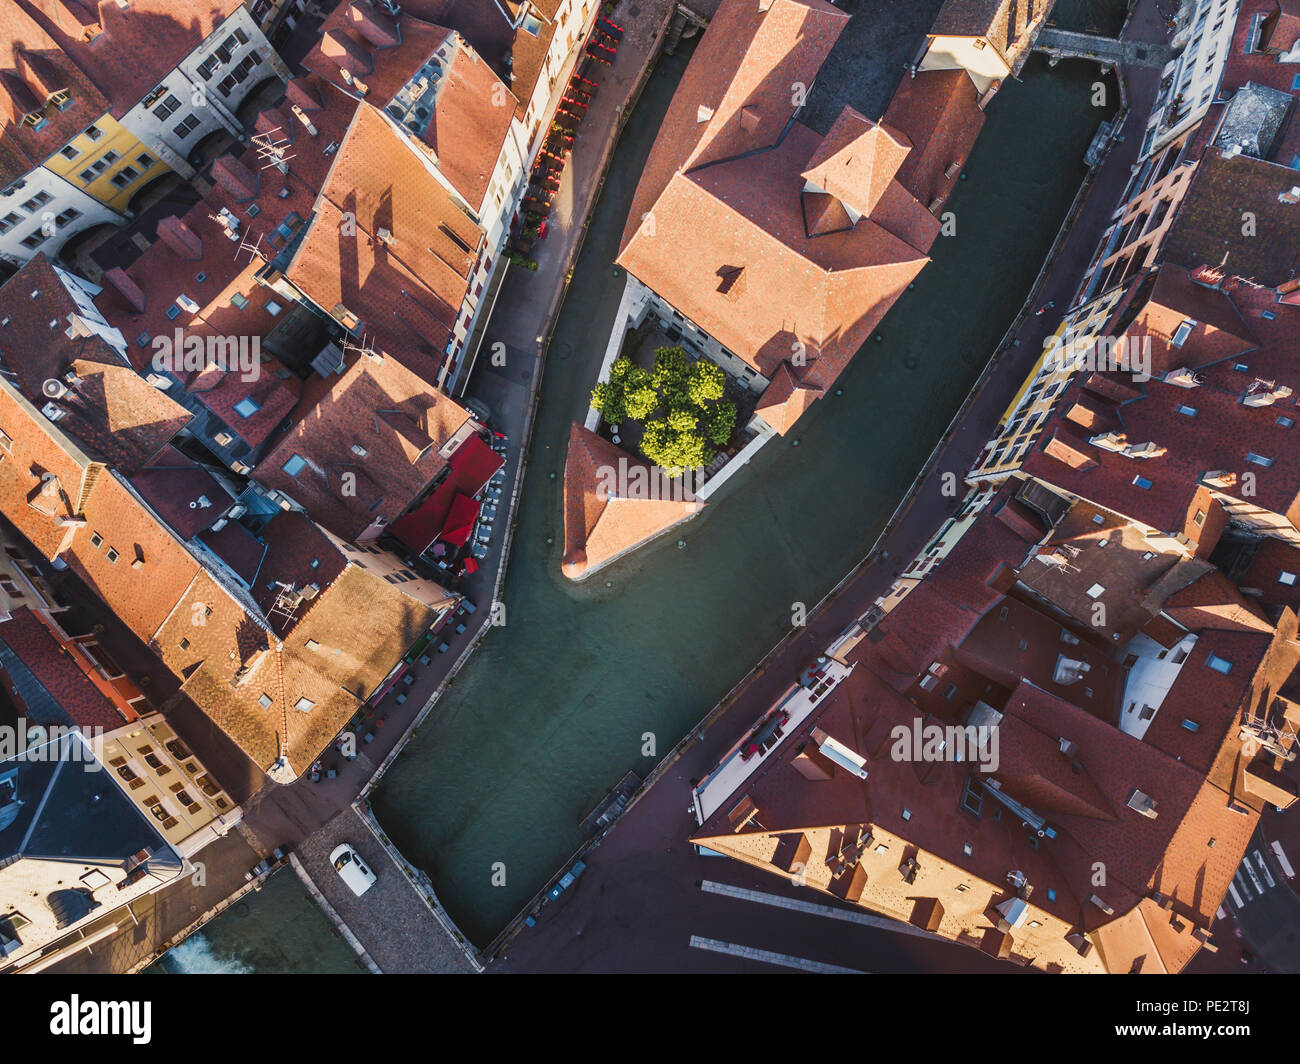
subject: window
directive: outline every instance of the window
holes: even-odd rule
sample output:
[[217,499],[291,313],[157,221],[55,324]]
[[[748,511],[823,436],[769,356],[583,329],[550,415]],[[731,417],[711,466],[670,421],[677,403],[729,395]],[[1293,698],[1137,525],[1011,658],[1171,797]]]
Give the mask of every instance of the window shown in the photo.
[[1300,92],[1300,74],[1296,74],[1293,78],[1291,89],[1292,93]]
[[249,305],[249,299],[240,293],[234,293],[231,297],[231,304],[241,311]]
[[60,229],[83,215],[81,211],[70,207],[55,217],[56,224]]
[[290,459],[285,462],[282,467],[283,471],[292,476],[296,477],[306,465],[306,461],[299,454],[293,454]]
[[294,708],[302,712],[308,712],[314,708],[315,703],[304,696],[296,701]]
[[248,418],[261,409],[260,404],[252,398],[244,398],[234,405],[234,409],[237,414],[244,418]]
[[60,150],[60,154],[67,160],[74,160],[81,154],[81,150],[70,144]]
[[273,699],[266,693],[262,693],[258,700],[258,704],[263,708],[270,708],[273,703]]
[[1295,423],[1293,419],[1285,416],[1279,416],[1276,421],[1276,423],[1279,427],[1288,428],[1292,427]]
[[29,249],[34,249],[40,246],[46,238],[41,229],[36,230],[21,241],[22,246]]
[[199,119],[192,114],[188,115],[173,128],[173,134],[180,139],[186,139],[200,124]]
[[146,171],[154,165],[155,160],[145,152],[136,157],[135,163],[139,166],[141,171]]
[[359,444],[355,444],[351,446],[351,452],[359,457],[364,458],[368,456],[368,450]]
[[103,137],[103,132],[97,125],[91,125],[84,130],[84,135],[92,141],[97,141]]
[[1198,510],[1193,517],[1193,523],[1199,527],[1203,525],[1206,515],[1205,511]]
[[1253,452],[1248,452],[1246,459],[1247,461],[1261,466],[1267,468],[1274,464],[1272,459],[1257,454]]
[[271,300],[266,303],[265,308],[267,312],[273,316],[278,315],[283,309],[281,305],[273,300]]
[[217,55],[211,56],[198,66],[198,72],[205,81],[209,81],[222,61]]
[[163,120],[167,119],[180,108],[180,100],[175,96],[169,94],[164,101],[155,108],[153,112],[156,117]]
[[904,821],[910,821],[912,814],[911,810],[905,807],[904,807],[902,811],[902,817]]
[[973,777],[968,777],[960,803],[962,808],[978,818],[981,814],[984,794],[982,784]]
[[305,643],[306,648],[314,651],[319,650],[320,646],[319,642],[313,639],[307,639]]
[[136,180],[139,176],[139,172],[132,167],[128,165],[111,178],[111,182],[116,187],[120,189],[124,188]]
[[1049,901],[1056,901],[1056,891],[1052,888],[1048,888],[1047,894]]
[[1181,726],[1188,731],[1194,733],[1198,732],[1200,727],[1199,723],[1190,719],[1182,719]]
[[40,207],[50,202],[52,198],[48,193],[41,191],[20,206],[29,213],[32,213]]
[[1193,417],[1197,416],[1197,409],[1187,405],[1179,405],[1177,408],[1177,412],[1186,416]]
[[1206,665],[1213,670],[1225,675],[1229,673],[1233,664],[1229,661],[1211,653],[1207,659]]
[[1087,591],[1086,593],[1088,597],[1095,600],[1101,596],[1105,591],[1105,587],[1099,583],[1094,583]]
[[1279,583],[1288,586],[1295,586],[1297,579],[1297,574],[1287,571],[1282,571],[1277,578]]
[[963,842],[963,853],[967,856],[973,856],[973,844],[969,842]]
[[1196,326],[1197,322],[1191,319],[1186,319],[1180,323],[1171,338],[1171,344],[1176,347],[1181,347],[1185,342],[1193,330]]
[[115,563],[120,556],[116,550],[110,547],[105,555],[110,563]]
[[1133,484],[1144,490],[1149,490],[1152,486],[1153,482],[1147,478],[1138,475],[1133,479]]
[[95,548],[99,548],[103,542],[102,536],[96,532],[93,532],[90,538],[92,544]]
[[10,212],[0,219],[0,233],[8,232],[15,225],[22,220],[20,215]]

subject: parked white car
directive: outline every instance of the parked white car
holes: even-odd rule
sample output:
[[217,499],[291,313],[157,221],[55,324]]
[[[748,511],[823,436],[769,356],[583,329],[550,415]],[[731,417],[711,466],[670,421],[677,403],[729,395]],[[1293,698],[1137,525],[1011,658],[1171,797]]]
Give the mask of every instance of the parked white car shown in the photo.
[[330,855],[331,862],[342,879],[359,898],[376,882],[376,876],[367,866],[353,847],[345,843],[335,848]]

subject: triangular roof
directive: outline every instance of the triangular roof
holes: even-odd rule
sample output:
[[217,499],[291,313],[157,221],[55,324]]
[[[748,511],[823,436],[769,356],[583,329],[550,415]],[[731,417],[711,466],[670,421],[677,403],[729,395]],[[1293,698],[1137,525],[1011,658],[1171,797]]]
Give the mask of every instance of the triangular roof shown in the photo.
[[869,119],[851,107],[846,106],[809,160],[802,176],[808,183],[838,199],[855,215],[868,215],[874,210],[910,152],[912,143],[904,134]]
[[762,395],[756,411],[763,420],[780,434],[784,436],[814,401],[824,394],[824,389],[805,384],[797,377],[788,362],[783,362],[778,368],[769,386]]
[[562,571],[571,579],[578,579],[699,512],[704,503],[666,498],[629,498],[607,493],[607,479],[622,472],[624,479],[634,469],[643,469],[647,484],[663,482],[654,466],[624,451],[576,422],[572,424],[565,467],[564,494],[565,551]]

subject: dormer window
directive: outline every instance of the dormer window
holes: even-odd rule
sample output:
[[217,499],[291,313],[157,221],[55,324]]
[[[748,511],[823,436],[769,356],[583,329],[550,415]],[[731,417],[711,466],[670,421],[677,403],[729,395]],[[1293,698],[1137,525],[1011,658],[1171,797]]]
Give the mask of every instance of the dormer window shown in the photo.
[[1171,345],[1181,348],[1196,326],[1197,322],[1191,319],[1185,319],[1178,327],[1171,338]]
[[48,123],[48,119],[43,110],[29,112],[23,116],[23,124],[28,126],[35,130],[42,130]]

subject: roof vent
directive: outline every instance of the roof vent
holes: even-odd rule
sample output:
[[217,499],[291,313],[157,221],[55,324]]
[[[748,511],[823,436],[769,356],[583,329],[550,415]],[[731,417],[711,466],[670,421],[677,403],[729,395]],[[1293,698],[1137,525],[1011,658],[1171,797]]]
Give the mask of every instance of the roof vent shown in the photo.
[[1140,790],[1135,788],[1129,796],[1126,803],[1129,808],[1150,819],[1157,818],[1156,801]]
[[67,394],[68,390],[67,386],[61,381],[54,378],[44,380],[42,387],[42,391],[45,396],[50,399],[59,399],[63,397]]

